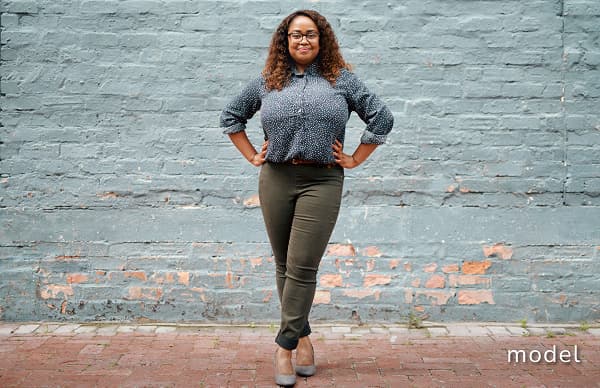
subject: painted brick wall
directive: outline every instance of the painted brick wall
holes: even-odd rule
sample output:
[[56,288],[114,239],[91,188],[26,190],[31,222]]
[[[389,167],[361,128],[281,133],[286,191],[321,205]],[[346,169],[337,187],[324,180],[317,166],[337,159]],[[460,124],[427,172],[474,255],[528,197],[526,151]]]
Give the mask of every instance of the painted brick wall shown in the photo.
[[[274,285],[274,266],[257,202],[257,169],[244,161],[217,126],[220,110],[262,67],[271,33],[281,19],[296,8],[316,8],[333,23],[345,56],[355,67],[355,72],[392,108],[397,122],[386,146],[381,146],[364,166],[347,172],[342,212],[321,268],[312,319],[405,322],[410,315],[437,321],[591,321],[600,319],[600,2],[593,0],[469,1],[418,0],[398,1],[193,1],[1,0],[1,5],[0,320],[125,320],[278,322],[278,303]],[[356,147],[364,124],[353,115],[348,126],[347,151]],[[248,133],[257,146],[262,139],[259,119],[251,121]]]

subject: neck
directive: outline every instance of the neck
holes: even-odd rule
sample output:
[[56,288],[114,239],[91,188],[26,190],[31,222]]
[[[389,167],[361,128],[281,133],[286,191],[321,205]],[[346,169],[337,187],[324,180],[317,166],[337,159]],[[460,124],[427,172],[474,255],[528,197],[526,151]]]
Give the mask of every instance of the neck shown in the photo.
[[302,74],[304,73],[306,68],[309,65],[304,65],[296,63],[295,65],[296,71],[298,74]]

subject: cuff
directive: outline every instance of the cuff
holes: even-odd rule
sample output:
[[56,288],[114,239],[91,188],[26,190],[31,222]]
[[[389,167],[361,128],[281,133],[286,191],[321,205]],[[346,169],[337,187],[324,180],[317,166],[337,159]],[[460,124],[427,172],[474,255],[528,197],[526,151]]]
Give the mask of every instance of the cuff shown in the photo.
[[375,134],[366,130],[365,130],[361,138],[360,142],[364,144],[384,144],[386,140],[387,136],[388,135],[385,135]]
[[223,134],[233,134],[239,132],[244,131],[246,128],[245,124],[239,123],[234,124],[234,125],[227,127],[223,130]]

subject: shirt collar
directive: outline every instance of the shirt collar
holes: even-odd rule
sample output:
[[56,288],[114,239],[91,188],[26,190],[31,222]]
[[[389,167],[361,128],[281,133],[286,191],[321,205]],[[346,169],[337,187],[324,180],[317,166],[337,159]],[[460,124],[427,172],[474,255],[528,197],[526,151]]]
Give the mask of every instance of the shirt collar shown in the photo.
[[312,75],[320,74],[319,73],[318,64],[316,60],[315,60],[305,69],[304,73],[299,73],[296,68],[295,64],[292,64],[292,73],[297,76],[301,76],[305,74]]

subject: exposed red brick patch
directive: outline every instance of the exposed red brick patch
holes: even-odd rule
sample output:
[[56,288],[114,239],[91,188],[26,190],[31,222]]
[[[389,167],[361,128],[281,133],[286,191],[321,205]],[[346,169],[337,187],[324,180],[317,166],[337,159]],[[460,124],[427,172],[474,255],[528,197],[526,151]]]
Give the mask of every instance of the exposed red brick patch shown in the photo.
[[424,306],[415,306],[414,309],[415,311],[420,312],[424,312],[425,310]]
[[190,276],[189,272],[178,272],[178,282],[187,286],[189,286],[189,282]]
[[422,281],[418,278],[417,278],[413,280],[412,279],[411,285],[414,287],[420,287],[420,282]]
[[454,295],[454,292],[448,291],[431,291],[419,290],[415,292],[417,297],[422,295],[427,297],[431,302],[432,305],[439,305],[446,304],[450,298]]
[[449,265],[442,267],[442,272],[447,273],[452,273],[459,272],[459,265],[457,264],[452,264],[450,265]]
[[225,282],[228,288],[234,288],[233,281],[233,276],[232,272],[228,271],[227,271],[225,275]]
[[145,299],[156,300],[161,299],[163,292],[162,288],[140,287],[129,287],[128,294],[128,299],[133,300]]
[[364,276],[363,287],[368,287],[376,285],[385,285],[390,283],[391,281],[391,276],[387,275],[375,274],[368,274]]
[[102,270],[97,270],[95,271],[96,275],[101,276],[106,276],[107,272]]
[[265,297],[263,298],[263,302],[265,303],[269,302],[272,297],[273,293],[270,289],[267,293],[266,291]]
[[331,295],[330,291],[326,290],[317,290],[315,293],[315,298],[314,296],[313,304],[327,304],[331,303]]
[[260,206],[260,202],[258,194],[255,194],[247,198],[243,201],[243,205],[246,207],[258,207]]
[[495,304],[491,290],[462,290],[458,292],[458,300],[459,304],[467,304],[469,305],[485,303],[491,304]]
[[367,261],[367,271],[372,271],[374,269],[376,262],[375,264],[375,259],[371,259]]
[[353,245],[351,244],[330,244],[328,247],[326,256],[354,256],[356,255],[356,251]]
[[492,263],[488,260],[489,261],[480,261],[468,262],[464,262],[462,266],[462,272],[465,274],[485,274],[486,270],[490,267]]
[[166,284],[164,283],[170,284],[175,283],[175,273],[169,272],[161,276],[160,274],[153,274],[152,279],[155,283],[160,284]]
[[84,274],[68,274],[66,279],[68,284],[77,283],[83,283],[88,281],[88,276]]
[[425,285],[426,288],[444,288],[445,286],[445,279],[443,276],[439,275],[432,275],[427,281]]
[[61,314],[66,314],[66,310],[68,303],[65,299],[61,304]]
[[399,260],[397,259],[393,259],[391,260],[390,260],[389,264],[389,268],[392,269],[396,269],[399,264]]
[[469,193],[470,191],[469,189],[465,187],[462,187],[458,190],[462,193]]
[[147,280],[146,273],[143,271],[128,271],[124,272],[124,277],[127,278],[135,278],[140,280],[145,281]]
[[492,246],[483,246],[483,252],[485,257],[489,257],[493,256],[498,257],[505,260],[513,258],[513,249],[502,244],[499,243]]
[[491,278],[481,276],[473,275],[449,275],[449,287],[456,287],[466,285],[483,285],[489,288],[491,285]]
[[437,265],[436,263],[432,263],[427,265],[424,267],[424,272],[432,273],[433,272],[437,269]]
[[351,289],[353,290],[348,290],[344,291],[343,295],[350,297],[357,298],[361,299],[366,297],[373,296],[375,297],[375,300],[379,300],[380,294],[382,293],[378,290],[366,289]]
[[412,270],[412,264],[409,262],[405,262],[404,264],[404,268],[407,272],[411,272]]
[[249,259],[252,267],[254,268],[261,265],[262,263],[262,258],[260,257],[256,257],[258,258],[251,258]]
[[325,274],[320,277],[320,280],[319,285],[322,287],[332,288],[335,287],[342,287],[343,285],[343,280],[342,275],[338,274]]
[[363,250],[363,254],[368,257],[380,257],[382,254],[378,247],[374,246],[368,246]]
[[452,184],[448,186],[446,190],[446,192],[454,192],[456,188],[457,187],[453,184]]
[[65,299],[69,296],[75,295],[73,289],[70,285],[46,285],[40,291],[40,295],[42,299],[58,298],[61,293],[64,299]]

